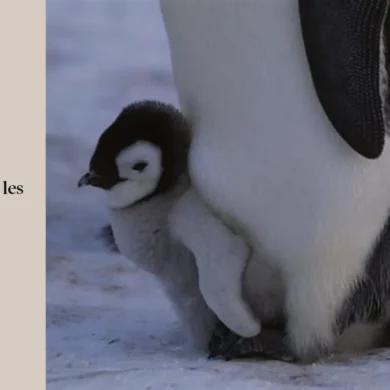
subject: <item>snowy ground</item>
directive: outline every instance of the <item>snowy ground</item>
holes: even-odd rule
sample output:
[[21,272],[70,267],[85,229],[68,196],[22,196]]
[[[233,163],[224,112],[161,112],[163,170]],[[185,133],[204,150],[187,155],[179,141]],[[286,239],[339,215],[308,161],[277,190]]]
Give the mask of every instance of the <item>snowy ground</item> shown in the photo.
[[172,81],[167,42],[157,0],[47,0],[47,278],[47,389],[139,390],[148,389],[300,389],[388,389],[390,377],[390,353],[384,353],[340,363],[302,367],[278,363],[208,361],[189,346],[168,303],[152,278],[118,255],[109,254],[96,237],[98,230],[106,221],[105,211],[96,190],[77,190],[76,182],[86,168],[96,138],[124,105],[136,99],[155,98],[177,104]]

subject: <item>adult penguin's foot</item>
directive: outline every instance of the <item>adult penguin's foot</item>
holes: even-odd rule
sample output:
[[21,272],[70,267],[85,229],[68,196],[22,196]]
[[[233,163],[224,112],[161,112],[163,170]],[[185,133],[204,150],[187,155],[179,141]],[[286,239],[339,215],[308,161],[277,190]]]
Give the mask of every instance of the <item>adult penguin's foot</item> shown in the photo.
[[209,359],[220,357],[226,361],[247,358],[259,358],[263,360],[276,360],[286,362],[296,362],[297,360],[291,353],[285,340],[285,332],[280,329],[262,328],[261,332],[256,336],[249,338],[242,338],[233,332],[220,322],[217,326],[211,338],[209,345]]

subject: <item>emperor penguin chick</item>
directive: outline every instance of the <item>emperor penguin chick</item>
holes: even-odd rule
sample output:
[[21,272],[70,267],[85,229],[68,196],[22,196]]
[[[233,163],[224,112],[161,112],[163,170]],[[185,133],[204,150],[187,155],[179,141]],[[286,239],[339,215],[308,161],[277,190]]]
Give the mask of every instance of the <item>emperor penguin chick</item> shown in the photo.
[[190,143],[189,126],[181,113],[171,106],[153,101],[143,101],[127,106],[100,137],[90,162],[90,170],[79,180],[79,186],[91,185],[106,191],[113,233],[120,252],[145,270],[155,275],[175,307],[179,317],[190,327],[197,342],[203,344],[208,340],[198,340],[207,334],[211,336],[211,331],[205,331],[204,327],[216,327],[215,313],[224,324],[239,335],[245,337],[256,336],[260,331],[260,323],[243,298],[242,278],[251,250],[242,238],[228,229],[223,223],[211,214],[202,200],[191,187],[187,173],[187,160]]

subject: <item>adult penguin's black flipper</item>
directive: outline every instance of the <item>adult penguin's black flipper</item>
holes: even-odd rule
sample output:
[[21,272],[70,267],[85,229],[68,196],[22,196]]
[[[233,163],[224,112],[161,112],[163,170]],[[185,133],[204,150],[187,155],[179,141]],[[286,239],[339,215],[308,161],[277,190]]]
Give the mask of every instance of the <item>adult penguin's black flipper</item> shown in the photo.
[[388,103],[388,88],[382,88],[388,84],[385,60],[387,41],[390,41],[390,32],[388,20],[390,16],[389,6],[390,0],[299,0],[300,16],[304,43],[314,85],[323,108],[333,126],[343,139],[358,153],[366,158],[373,159],[380,157],[385,144],[385,102]]

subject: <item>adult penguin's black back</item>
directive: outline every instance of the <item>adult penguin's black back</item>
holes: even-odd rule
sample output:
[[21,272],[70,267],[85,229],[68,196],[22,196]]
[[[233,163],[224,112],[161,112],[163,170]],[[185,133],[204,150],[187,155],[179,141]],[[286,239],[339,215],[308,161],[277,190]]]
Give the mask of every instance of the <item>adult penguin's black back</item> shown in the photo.
[[381,155],[385,143],[386,123],[389,118],[388,74],[390,61],[386,61],[390,33],[389,10],[389,0],[300,0],[299,5],[303,38],[314,84],[320,101],[329,119],[338,133],[354,150],[366,158],[375,159]]

